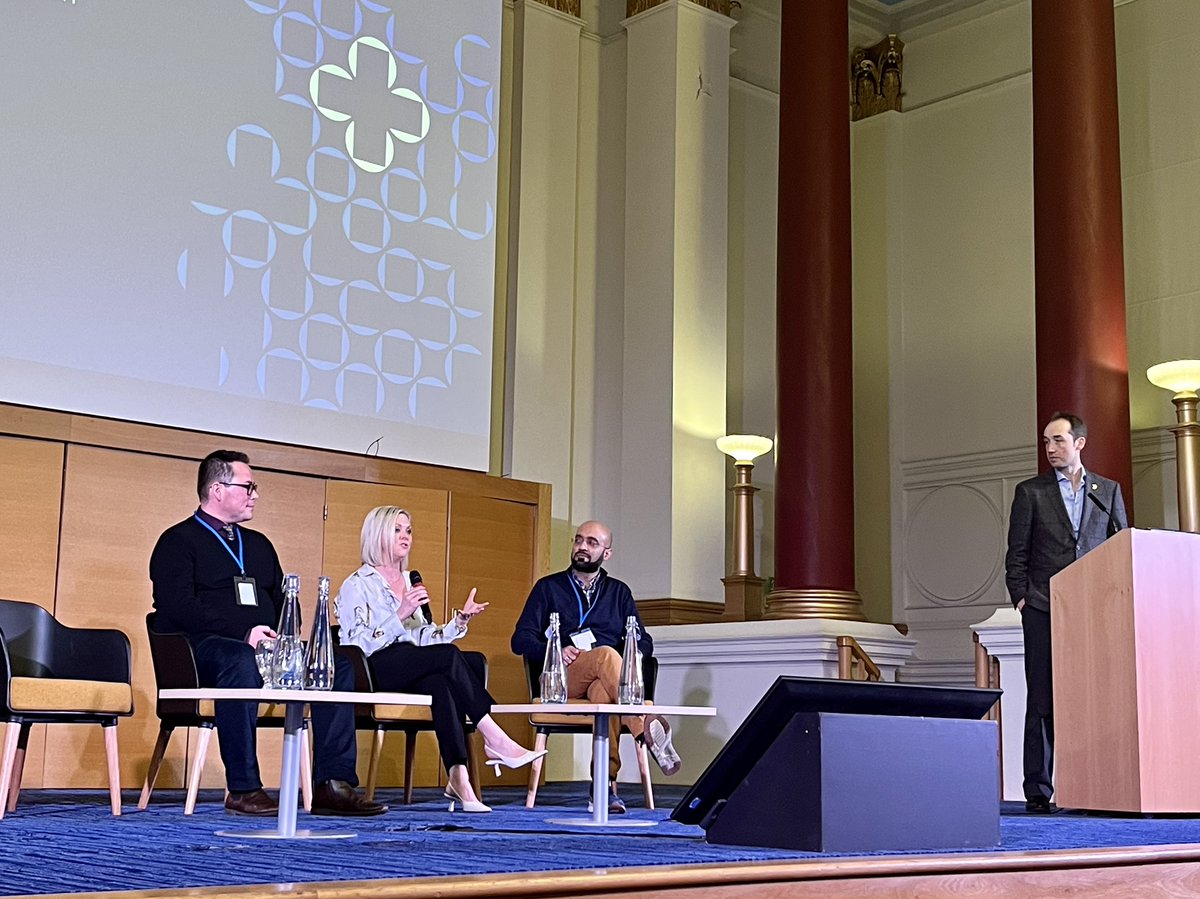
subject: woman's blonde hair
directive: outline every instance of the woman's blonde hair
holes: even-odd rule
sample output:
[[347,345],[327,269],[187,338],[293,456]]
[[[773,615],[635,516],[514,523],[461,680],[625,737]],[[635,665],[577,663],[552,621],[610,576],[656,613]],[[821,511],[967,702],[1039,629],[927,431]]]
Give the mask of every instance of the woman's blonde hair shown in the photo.
[[379,506],[367,513],[363,523],[360,539],[362,562],[374,566],[399,566],[404,560],[395,558],[395,525],[400,516],[407,517],[411,525],[411,515],[405,510],[396,506]]

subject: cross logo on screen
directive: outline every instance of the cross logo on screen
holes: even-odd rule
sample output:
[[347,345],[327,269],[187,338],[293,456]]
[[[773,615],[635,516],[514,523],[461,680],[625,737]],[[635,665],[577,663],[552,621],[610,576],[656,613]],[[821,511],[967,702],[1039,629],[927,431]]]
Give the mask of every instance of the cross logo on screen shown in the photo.
[[[320,114],[331,121],[346,123],[345,146],[350,158],[364,171],[375,173],[390,169],[395,153],[395,141],[417,143],[424,139],[430,129],[430,113],[425,100],[412,89],[396,85],[398,69],[395,57],[382,41],[370,36],[357,39],[350,47],[347,58],[348,69],[332,64],[320,65],[312,74],[309,85],[311,98]],[[377,99],[381,93],[389,94],[384,103],[365,102],[363,98]]]

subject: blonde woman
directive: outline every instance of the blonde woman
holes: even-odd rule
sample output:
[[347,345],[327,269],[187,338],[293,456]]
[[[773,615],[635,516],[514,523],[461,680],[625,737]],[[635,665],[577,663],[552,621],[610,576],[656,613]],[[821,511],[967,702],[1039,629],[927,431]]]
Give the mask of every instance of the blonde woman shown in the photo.
[[490,808],[479,801],[468,779],[464,714],[482,735],[489,766],[522,767],[545,753],[528,750],[513,740],[489,714],[494,701],[453,642],[466,634],[470,620],[485,611],[488,604],[475,601],[476,589],[472,589],[463,607],[444,625],[433,624],[427,616],[428,593],[424,583],[413,583],[407,564],[414,537],[410,513],[395,506],[380,506],[368,512],[361,530],[361,553],[364,564],[344,582],[335,600],[341,643],[358,646],[370,659],[372,672],[380,688],[387,691],[425,693],[432,697],[431,711],[440,754],[449,776],[445,795],[453,812],[456,800],[467,812],[489,812]]

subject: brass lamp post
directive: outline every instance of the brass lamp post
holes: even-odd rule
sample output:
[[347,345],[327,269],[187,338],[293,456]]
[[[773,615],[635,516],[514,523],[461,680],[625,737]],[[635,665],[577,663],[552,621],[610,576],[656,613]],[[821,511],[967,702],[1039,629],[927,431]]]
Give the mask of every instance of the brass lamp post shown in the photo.
[[754,572],[753,520],[753,496],[758,490],[752,483],[753,460],[771,450],[774,444],[771,439],[754,435],[729,435],[716,439],[717,448],[735,460],[736,481],[733,489],[734,503],[733,572],[727,577],[722,579],[726,589],[726,611],[724,617],[728,620],[749,620],[762,618],[762,581]]
[[1173,392],[1173,402],[1176,408],[1177,426],[1170,429],[1176,436],[1177,468],[1177,499],[1180,531],[1200,532],[1200,420],[1197,415],[1198,397],[1197,391],[1200,387],[1200,360],[1176,360],[1153,365],[1147,371],[1147,377],[1153,384]]

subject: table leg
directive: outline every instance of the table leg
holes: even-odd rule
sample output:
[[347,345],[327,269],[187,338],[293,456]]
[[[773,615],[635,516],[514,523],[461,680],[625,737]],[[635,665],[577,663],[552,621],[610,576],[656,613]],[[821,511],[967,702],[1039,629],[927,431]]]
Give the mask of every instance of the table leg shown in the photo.
[[297,831],[300,754],[303,743],[300,736],[303,725],[304,702],[286,702],[281,769],[278,818],[276,830],[240,831],[218,831],[216,835],[241,838],[286,839],[342,839],[355,837],[355,833],[303,830]]
[[609,794],[607,773],[609,761],[609,714],[602,713],[593,715],[592,804],[592,814],[590,818],[576,817],[547,819],[547,823],[580,826],[631,827],[653,827],[657,822],[650,820],[633,820],[623,817],[617,821],[609,818]]
[[598,825],[608,824],[608,780],[607,776],[609,749],[609,714],[596,714],[594,718],[592,772],[593,822]]
[[286,707],[284,732],[282,746],[278,823],[278,834],[283,837],[294,837],[296,832],[299,779],[300,753],[300,730],[303,725],[303,705],[298,703],[288,703]]

